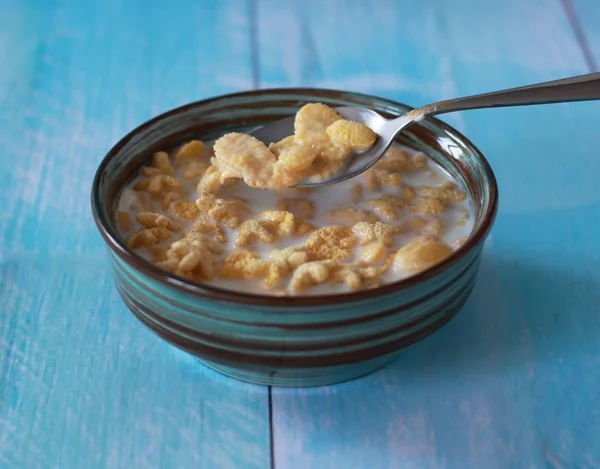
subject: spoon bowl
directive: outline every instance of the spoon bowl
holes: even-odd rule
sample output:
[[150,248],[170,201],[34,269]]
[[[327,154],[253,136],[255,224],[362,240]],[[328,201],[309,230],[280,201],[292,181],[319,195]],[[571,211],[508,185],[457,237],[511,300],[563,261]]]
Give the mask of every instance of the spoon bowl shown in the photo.
[[[356,177],[370,168],[383,156],[397,135],[409,125],[427,117],[449,112],[488,108],[595,100],[600,99],[600,72],[589,74],[522,87],[437,102],[412,110],[405,115],[389,120],[372,110],[359,107],[340,107],[334,108],[344,119],[361,123],[372,129],[377,135],[377,140],[371,148],[362,152],[351,154],[340,171],[329,178],[318,180],[305,180],[294,187],[309,187],[335,183]],[[267,145],[294,134],[294,117],[289,117],[257,129],[250,134]]]

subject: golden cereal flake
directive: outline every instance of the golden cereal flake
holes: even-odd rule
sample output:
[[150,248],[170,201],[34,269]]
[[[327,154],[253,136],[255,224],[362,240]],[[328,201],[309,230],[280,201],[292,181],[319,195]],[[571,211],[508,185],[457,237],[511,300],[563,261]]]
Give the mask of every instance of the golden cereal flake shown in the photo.
[[300,292],[325,282],[329,279],[331,266],[336,262],[329,260],[327,261],[314,261],[302,264],[295,269],[289,283],[289,289],[295,292]]
[[364,192],[362,184],[358,183],[354,183],[349,190],[352,203],[357,204],[362,200],[363,196],[363,192]]
[[168,191],[182,191],[183,185],[181,181],[171,176],[163,174],[159,174],[145,179],[143,179],[134,185],[134,190],[139,191],[143,190],[155,195],[163,194]]
[[373,241],[378,241],[382,242],[384,246],[391,246],[393,243],[393,236],[400,234],[405,230],[400,226],[379,221],[373,223],[367,222],[358,222],[352,228],[354,232],[361,235],[360,245],[365,245]]
[[395,173],[400,172],[409,173],[424,170],[427,168],[427,159],[423,154],[410,152],[401,148],[396,145],[391,145],[382,158],[376,163],[375,168],[382,169]]
[[350,225],[363,221],[373,223],[378,221],[381,219],[375,214],[368,210],[349,208],[342,208],[338,209],[334,209],[324,215],[338,223]]
[[172,235],[173,231],[163,228],[147,228],[139,231],[130,236],[127,242],[129,248],[134,249],[153,246],[159,242],[169,239]]
[[193,230],[185,233],[183,239],[187,240],[191,245],[196,246],[203,246],[209,251],[214,254],[220,254],[223,252],[223,248],[217,244],[207,236],[204,234]]
[[299,142],[304,145],[308,144],[317,147],[321,144],[325,143],[329,143],[330,139],[326,132],[327,128],[336,121],[342,118],[337,112],[330,107],[319,103],[310,103],[303,106],[296,114],[294,124],[295,136]]
[[426,214],[409,217],[402,225],[403,228],[419,236],[424,235],[430,235],[439,237],[443,235],[445,231],[445,225],[442,220],[432,215]]
[[454,225],[454,227],[458,228],[463,226],[467,224],[467,223],[470,219],[470,214],[467,212],[466,211]]
[[466,194],[457,188],[456,184],[451,181],[446,181],[440,187],[424,186],[419,187],[419,191],[426,194],[428,197],[437,199],[448,205],[453,202],[462,202],[466,200]]
[[223,198],[218,198],[212,194],[205,194],[196,200],[196,204],[201,212],[216,221],[223,223],[228,227],[234,229],[238,227],[242,221],[241,217],[250,211],[245,204],[245,200],[237,197]]
[[296,197],[285,197],[277,200],[277,206],[276,204],[278,210],[287,211],[293,213],[294,215],[302,217],[306,219],[311,219],[314,217],[315,209],[315,205],[313,201],[309,199]]
[[218,271],[218,275],[223,278],[232,279],[250,279],[263,277],[269,272],[269,262],[262,259],[256,254],[250,251],[242,250],[228,255],[224,258]]
[[164,246],[154,246],[151,248],[152,256],[153,254],[153,259],[155,263],[164,261],[168,258],[167,257],[168,248]]
[[283,189],[297,184],[312,174],[312,169],[310,168],[300,171],[295,171],[289,170],[281,161],[277,161],[273,168],[273,175],[267,186],[271,189]]
[[201,195],[204,194],[218,194],[222,187],[221,177],[221,173],[213,166],[209,166],[206,170],[204,174],[198,184],[197,189],[197,193]]
[[177,215],[183,218],[190,220],[195,220],[198,216],[200,212],[195,202],[186,200],[184,201],[175,201],[170,205],[170,209]]
[[262,243],[271,244],[275,242],[276,238],[275,233],[276,227],[273,222],[266,220],[247,220],[240,225],[238,229],[235,245],[239,247],[243,247],[248,246],[254,238]]
[[[345,164],[345,157],[347,156],[347,152],[340,154],[336,152],[328,151],[327,153],[323,153],[318,156],[313,163],[310,169],[310,173],[305,175],[306,176],[298,180],[298,182],[303,179],[308,178],[313,181],[318,181],[330,178],[340,172]],[[339,148],[334,146],[331,148]]]
[[356,238],[351,229],[344,226],[336,225],[332,225],[321,228],[314,232],[305,243],[306,248],[316,254],[320,257],[325,259],[340,260],[346,258],[351,255],[356,244]]
[[161,228],[175,232],[180,230],[180,226],[174,222],[168,217],[158,213],[144,212],[136,215],[136,221],[141,224],[147,228]]
[[339,119],[326,128],[326,132],[335,143],[347,146],[356,151],[364,151],[371,147],[375,142],[377,138],[377,134],[368,127],[361,123],[350,121],[343,119]]
[[172,244],[166,254],[166,260],[155,263],[157,266],[183,277],[193,280],[211,280],[215,277],[217,261],[214,254],[220,252],[220,248],[206,237],[195,232],[193,236],[188,235],[184,238]]
[[[207,162],[194,161],[190,161],[185,164],[184,169],[183,175],[185,179],[192,180],[201,179],[211,165]],[[220,179],[220,175],[219,175],[217,179]]]
[[414,212],[423,212],[431,214],[439,214],[444,212],[447,207],[445,203],[438,199],[427,197],[416,197],[411,201],[413,205],[410,206],[410,210]]
[[392,187],[401,187],[401,179],[400,174],[381,169],[373,168],[364,173],[364,176],[368,190],[372,192],[381,191],[383,186]]
[[453,251],[451,247],[433,237],[423,237],[407,244],[398,250],[394,259],[394,263],[396,267],[405,269],[412,272],[418,272],[434,265],[450,255]]
[[142,174],[146,176],[155,176],[161,174],[168,175],[172,175],[175,171],[170,161],[169,157],[167,153],[162,151],[154,153],[153,158],[153,166],[147,166],[142,168]]
[[226,236],[224,231],[222,227],[215,223],[208,221],[207,217],[201,214],[201,219],[193,224],[192,231],[200,233],[208,233],[212,234],[215,240],[220,243],[226,243]]
[[381,241],[375,241],[370,244],[366,246],[363,250],[360,255],[360,260],[366,263],[372,264],[377,262],[381,260],[385,254],[386,250],[386,245]]
[[229,133],[218,139],[214,146],[215,155],[213,163],[221,173],[221,181],[230,178],[243,179],[248,186],[258,188],[267,188],[273,175],[273,168],[276,161],[275,155],[259,140],[249,135],[238,133]]
[[170,191],[163,194],[163,200],[161,206],[164,211],[168,210],[170,206],[173,202],[181,199],[185,197],[185,193],[179,190],[174,190],[176,191]]
[[316,149],[310,146],[298,144],[295,140],[295,136],[289,136],[279,142],[270,144],[269,149],[277,158],[279,163],[283,165],[288,171],[301,171],[309,168],[315,159],[318,153]]
[[271,221],[276,228],[276,234],[280,237],[286,237],[294,235],[303,235],[315,229],[315,228],[312,224],[305,222],[291,213],[283,210],[267,210],[260,213],[265,219]]
[[381,281],[379,278],[379,269],[371,266],[366,266],[361,263],[349,264],[351,265],[339,264],[330,269],[331,281],[339,283],[345,283],[349,290],[355,291],[365,288],[373,288],[381,285]]
[[202,141],[198,140],[191,140],[180,147],[176,152],[174,156],[174,160],[185,160],[195,158],[201,158],[207,154],[207,147]]
[[399,218],[398,210],[404,207],[403,201],[389,194],[382,194],[379,198],[367,200],[361,203],[370,208],[385,219],[391,220],[395,220]]
[[117,211],[117,221],[121,228],[127,231],[131,230],[131,218],[129,213],[121,211]]
[[270,256],[271,261],[279,270],[281,275],[288,275],[295,269],[301,265],[311,261],[316,260],[316,256],[304,246],[292,246],[282,249],[276,249],[271,251]]

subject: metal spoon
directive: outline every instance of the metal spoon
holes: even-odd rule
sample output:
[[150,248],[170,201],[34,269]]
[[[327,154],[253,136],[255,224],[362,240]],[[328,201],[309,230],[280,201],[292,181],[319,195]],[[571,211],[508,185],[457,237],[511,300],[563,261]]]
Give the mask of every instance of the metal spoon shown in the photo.
[[[303,181],[295,187],[318,186],[343,181],[357,176],[369,169],[382,157],[398,133],[414,122],[432,116],[449,112],[488,108],[583,101],[600,99],[600,73],[594,73],[574,77],[467,97],[457,98],[438,102],[415,109],[403,116],[393,119],[386,119],[376,112],[369,109],[356,107],[339,107],[334,109],[345,119],[360,122],[371,128],[379,136],[372,148],[363,152],[352,154],[340,172],[327,179],[316,181]],[[294,133],[294,117],[292,116],[257,129],[250,134],[267,144],[280,140]]]

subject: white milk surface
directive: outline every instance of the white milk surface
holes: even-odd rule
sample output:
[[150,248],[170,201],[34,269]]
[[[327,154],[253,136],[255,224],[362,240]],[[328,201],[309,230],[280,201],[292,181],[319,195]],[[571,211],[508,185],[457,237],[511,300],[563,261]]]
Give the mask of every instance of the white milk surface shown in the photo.
[[[353,223],[345,223],[341,220],[328,217],[327,212],[344,208],[369,209],[360,203],[352,204],[350,196],[350,188],[358,182],[363,184],[363,201],[380,197],[382,193],[397,194],[399,189],[395,187],[384,188],[381,192],[369,192],[365,186],[363,178],[359,176],[351,180],[316,188],[311,193],[295,194],[250,188],[240,181],[224,188],[217,196],[224,198],[234,195],[246,199],[247,206],[252,212],[245,219],[260,218],[257,213],[266,210],[276,210],[277,200],[282,197],[298,197],[312,200],[315,205],[315,218],[306,220],[319,228],[330,225],[344,225],[351,228]],[[194,222],[162,210],[161,200],[153,201],[146,193],[133,190],[133,186],[140,180],[138,176],[122,191],[117,210],[129,213],[133,222],[131,231],[126,231],[121,228],[121,234],[125,239],[143,227],[134,221],[136,213],[152,211],[165,214],[182,226],[182,233],[191,228]],[[445,223],[446,230],[440,239],[455,249],[460,241],[469,235],[473,227],[471,202],[468,198],[465,202],[454,203],[441,214],[435,216]],[[291,246],[302,246],[311,234],[278,239],[274,244],[264,244],[254,240],[250,246],[239,248],[234,246],[236,232],[222,225],[227,234],[227,244],[223,245],[224,251],[220,258],[241,249],[251,250],[263,258],[268,259],[270,251]],[[417,172],[401,174],[402,184],[412,186],[416,189],[420,186],[439,186],[449,180],[455,182],[451,176],[428,158],[428,168]],[[263,288],[261,280],[234,280],[217,277],[210,284],[224,289],[254,293],[269,294],[270,290]],[[320,285],[303,292],[302,295],[341,293],[349,291],[344,283]],[[382,265],[390,254],[418,236],[414,233],[404,233],[394,236],[394,244],[387,249],[386,255],[376,265]],[[394,266],[379,278],[385,283],[394,282],[414,274]],[[175,176],[182,180],[189,195],[186,200],[193,200],[197,199],[196,188],[198,180],[186,181],[181,174],[181,170],[177,170]],[[404,208],[399,210],[400,216],[397,220],[387,220],[381,217],[383,222],[400,225],[409,218],[424,214]],[[341,262],[348,263],[358,260],[364,247],[357,244],[353,255]],[[149,249],[142,248],[135,251],[142,257],[151,262],[153,257]],[[276,289],[280,291],[287,286],[288,276]],[[180,238],[176,236],[169,240],[160,244],[168,245]]]

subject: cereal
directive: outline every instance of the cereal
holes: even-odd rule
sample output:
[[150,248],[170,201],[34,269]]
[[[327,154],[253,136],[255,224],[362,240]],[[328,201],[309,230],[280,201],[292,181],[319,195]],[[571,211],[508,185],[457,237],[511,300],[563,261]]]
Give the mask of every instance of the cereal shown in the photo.
[[473,223],[466,202],[467,194],[423,155],[393,145],[376,165],[358,178],[322,188],[290,188],[301,181],[330,177],[344,166],[351,152],[366,148],[376,140],[376,135],[359,124],[343,120],[333,109],[321,104],[308,104],[299,111],[295,120],[295,133],[267,147],[251,136],[233,133],[223,136],[213,145],[196,140],[185,143],[170,154],[157,152],[119,199],[116,216],[118,228],[130,248],[159,267],[191,282],[208,283],[249,292],[264,291],[273,296],[326,294],[371,288],[409,276],[438,262],[465,243]]
[[370,128],[359,122],[354,122],[343,119],[339,119],[326,128],[326,132],[333,141],[339,144],[347,146],[356,151],[363,151],[369,148],[375,143],[377,136]]
[[228,178],[242,178],[249,187],[266,188],[273,174],[273,167],[276,161],[276,157],[262,142],[251,136],[239,133],[229,133],[218,139],[214,144],[215,157],[213,163],[221,173],[221,182]]
[[396,173],[409,173],[426,169],[427,167],[427,159],[422,153],[411,153],[393,144],[386,152],[382,158],[376,163],[375,168],[381,169]]
[[162,194],[168,191],[181,190],[183,186],[181,181],[171,176],[164,174],[159,174],[142,180],[134,186],[134,190],[138,191],[143,190],[155,195]]
[[141,224],[147,228],[160,228],[172,231],[180,231],[180,226],[174,222],[168,217],[164,215],[157,213],[144,212],[136,215],[136,221]]
[[311,103],[305,105],[297,112],[294,123],[295,135],[299,142],[317,147],[321,144],[329,144],[329,137],[326,132],[327,128],[342,117],[330,107],[319,103]]
[[[190,161],[184,165],[184,171],[183,175],[185,179],[192,180],[198,179],[203,177],[207,171],[210,166],[208,162]],[[220,179],[220,174],[217,179],[221,180]]]
[[235,198],[218,198],[211,194],[206,194],[195,201],[197,206],[201,212],[214,220],[220,222],[233,229],[237,228],[241,222],[241,216],[249,212],[248,208],[245,205],[243,199]]
[[360,256],[360,260],[366,263],[373,263],[377,262],[382,259],[386,251],[386,245],[381,241],[375,241],[364,248]]
[[353,265],[342,265],[338,264],[333,270],[332,274],[332,282],[344,282],[350,291],[361,290],[363,288],[372,288],[380,285],[382,281],[378,278],[379,273],[377,268],[363,265],[357,263]]
[[295,292],[301,292],[313,286],[321,284],[328,280],[331,266],[336,263],[333,261],[313,261],[311,262],[305,263],[296,268],[289,283],[289,289]]
[[351,255],[356,244],[356,238],[351,230],[346,227],[338,225],[332,225],[320,229],[314,232],[304,244],[308,249],[321,257],[326,259],[339,260],[343,259]]
[[303,235],[315,229],[314,226],[301,220],[289,212],[280,210],[268,210],[260,213],[265,219],[271,221],[276,228],[276,234],[280,237],[285,237],[295,235]]
[[266,275],[269,269],[269,263],[251,251],[243,250],[228,255],[224,258],[218,271],[218,275],[223,278],[236,279],[258,278]]
[[393,173],[387,170],[375,168],[372,168],[364,173],[365,178],[368,190],[372,192],[380,191],[382,187],[386,186],[391,187],[401,187],[401,176],[397,173]]
[[207,147],[202,141],[198,140],[192,140],[182,145],[175,153],[174,158],[176,160],[185,160],[195,158],[201,158],[207,154]]
[[173,235],[173,231],[163,228],[147,228],[134,233],[127,241],[129,248],[134,249],[142,247],[149,247],[153,246],[159,242],[169,239]]
[[169,209],[170,205],[175,201],[182,199],[185,195],[181,190],[173,190],[175,191],[170,191],[164,194],[163,196],[162,209],[165,210]]
[[273,264],[278,267],[281,274],[284,275],[288,275],[295,269],[301,265],[317,259],[316,255],[303,246],[292,246],[280,250],[274,249],[270,254],[270,258]]
[[184,278],[206,280],[212,280],[215,276],[217,262],[214,255],[220,253],[222,250],[205,236],[199,233],[189,233],[186,237],[173,243],[167,252],[165,261],[156,262],[156,265]]
[[380,220],[379,216],[368,210],[349,208],[340,208],[342,209],[333,210],[327,213],[326,216],[338,223],[343,224],[352,225],[361,221],[365,221],[373,223]]
[[436,217],[431,215],[425,214],[426,215],[413,216],[407,219],[402,225],[406,230],[418,235],[426,234],[427,235],[431,235],[439,237],[444,234],[445,228],[443,221]]
[[354,183],[350,189],[350,198],[353,204],[357,204],[362,200],[363,196],[363,191],[364,193],[363,186],[359,183]]
[[193,220],[197,218],[200,213],[195,201],[175,201],[170,204],[170,209],[177,215],[181,217],[189,220]]
[[384,194],[377,198],[364,201],[363,204],[373,209],[378,214],[388,220],[395,220],[399,218],[399,209],[403,208],[405,204],[399,199],[388,194]]
[[249,245],[252,240],[257,240],[263,243],[271,244],[275,242],[276,238],[274,232],[276,230],[276,226],[273,222],[266,220],[246,220],[239,226],[237,236],[234,244],[239,247],[244,247]]
[[222,185],[221,178],[221,174],[214,166],[210,166],[205,172],[197,187],[197,193],[201,195],[206,194],[217,194],[221,189]]
[[417,272],[425,269],[441,261],[452,253],[452,249],[446,244],[438,240],[434,237],[424,237],[411,242],[399,249],[394,258],[394,263],[397,268],[403,268],[412,272]]
[[122,228],[126,231],[132,230],[131,229],[131,218],[129,213],[122,211],[118,211],[117,214],[117,221]]
[[282,198],[278,199],[277,204],[277,209],[290,212],[297,216],[307,219],[311,219],[314,217],[315,209],[315,205],[313,201],[309,199],[303,198],[291,198]]
[[154,176],[162,174],[167,175],[172,175],[175,171],[170,161],[169,157],[167,153],[162,151],[154,154],[153,157],[153,166],[149,166],[142,168],[142,174],[149,176]]
[[278,159],[277,163],[282,164],[284,168],[290,171],[301,171],[309,168],[315,159],[318,153],[316,149],[310,146],[302,145],[297,143],[294,136],[290,136],[276,143],[272,143],[269,147],[269,149]]
[[360,245],[365,245],[376,240],[382,242],[384,246],[391,246],[393,243],[393,236],[400,234],[405,230],[400,226],[379,221],[373,223],[365,222],[358,222],[352,228],[354,232],[361,235]]
[[217,242],[224,243],[227,241],[225,233],[222,227],[215,223],[210,222],[203,214],[202,218],[193,225],[192,230],[199,233],[208,233],[212,234],[214,238]]

